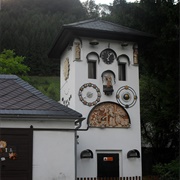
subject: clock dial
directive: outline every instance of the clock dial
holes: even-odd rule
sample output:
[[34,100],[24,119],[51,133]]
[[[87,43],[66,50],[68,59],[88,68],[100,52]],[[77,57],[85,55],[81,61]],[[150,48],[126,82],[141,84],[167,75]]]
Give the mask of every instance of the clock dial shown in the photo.
[[123,86],[117,90],[116,97],[118,103],[127,108],[129,108],[135,105],[136,101],[137,101],[137,97],[136,93],[133,88],[130,87],[126,85],[127,86]]
[[106,49],[102,51],[100,55],[100,56],[105,63],[108,64],[114,63],[112,62],[117,58],[116,54],[113,50],[109,49]]
[[123,107],[116,103],[112,102],[104,102],[97,105],[93,108],[89,114],[88,118],[89,126],[92,127],[98,127],[102,128],[109,127],[120,127],[129,128],[130,126],[130,120],[129,116],[127,112]]
[[85,105],[90,106],[96,105],[100,100],[101,96],[100,89],[95,85],[91,83],[87,83],[80,87],[79,92],[79,98],[81,102]]

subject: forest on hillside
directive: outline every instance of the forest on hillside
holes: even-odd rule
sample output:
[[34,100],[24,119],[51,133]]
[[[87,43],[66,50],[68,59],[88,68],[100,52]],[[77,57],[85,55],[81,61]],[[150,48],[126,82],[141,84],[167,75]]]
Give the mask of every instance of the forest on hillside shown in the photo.
[[80,20],[84,17],[85,19],[85,12],[83,7],[79,0],[15,0],[2,0],[1,4],[0,19],[0,37],[0,52],[4,49],[11,49],[15,50],[16,54],[26,57],[25,62],[31,69],[30,75],[55,75],[59,74],[59,70],[57,62],[48,59],[47,55],[54,40],[59,32],[62,25],[68,23]]
[[179,23],[178,18],[178,11],[179,3],[174,5],[173,0],[141,0],[140,3],[128,3],[124,0],[114,0],[113,4],[109,5],[102,4],[97,5],[94,0],[88,0],[82,4],[79,0],[1,0],[0,21],[0,53],[5,49],[13,49],[17,55],[25,56],[25,64],[30,67],[29,75],[59,75],[59,69],[58,62],[52,59],[48,59],[47,55],[55,39],[59,32],[62,25],[69,23],[92,18],[100,18],[133,28],[143,31],[151,33],[159,37],[169,40],[171,39],[171,46],[178,37],[178,27]]
[[[173,0],[140,0],[140,2],[128,3],[124,0],[114,0],[111,5],[101,4],[95,4],[95,0],[88,0],[82,4],[79,0],[1,0],[0,21],[0,53],[5,49],[13,49],[17,55],[25,57],[24,63],[31,68],[27,75],[46,76],[55,76],[59,75],[59,64],[58,60],[48,59],[47,55],[50,49],[63,24],[70,23],[92,18],[98,18],[150,33],[157,37],[154,41],[139,48],[140,77],[141,107],[141,123],[142,135],[144,143],[149,145],[152,149],[153,163],[167,163],[174,159],[178,159],[179,155],[179,130],[180,126],[179,121],[179,5],[179,1],[175,3]],[[166,170],[159,169],[163,175]],[[172,177],[172,171],[168,174]],[[176,165],[176,171],[179,170]],[[178,178],[176,173],[175,179]],[[169,177],[164,178],[169,180]]]

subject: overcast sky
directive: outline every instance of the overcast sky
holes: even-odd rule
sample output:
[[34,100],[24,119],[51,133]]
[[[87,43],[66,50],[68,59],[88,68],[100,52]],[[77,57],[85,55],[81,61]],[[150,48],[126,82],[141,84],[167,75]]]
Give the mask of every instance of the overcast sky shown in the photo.
[[[97,4],[101,3],[102,4],[108,4],[109,6],[110,2],[112,5],[113,1],[114,0],[95,0],[96,5]],[[126,0],[126,2],[135,2],[137,0]],[[85,0],[79,0],[82,2],[87,1]]]

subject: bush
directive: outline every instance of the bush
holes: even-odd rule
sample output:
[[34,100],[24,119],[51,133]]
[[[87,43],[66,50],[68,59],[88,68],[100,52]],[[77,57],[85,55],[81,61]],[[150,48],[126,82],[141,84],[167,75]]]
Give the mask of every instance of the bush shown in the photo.
[[179,158],[175,159],[177,160],[172,160],[170,163],[166,164],[162,164],[160,163],[156,165],[153,167],[153,171],[158,175],[160,180],[179,180],[179,169],[180,171],[179,166],[180,168]]
[[33,76],[29,76],[29,78],[28,82],[37,89],[50,98],[56,101],[59,101],[60,97],[60,84],[59,77],[43,77]]
[[0,74],[13,74],[22,76],[27,75],[27,72],[30,71],[30,68],[27,66],[23,64],[25,59],[25,57],[19,56],[17,56],[13,50],[3,50],[0,54]]

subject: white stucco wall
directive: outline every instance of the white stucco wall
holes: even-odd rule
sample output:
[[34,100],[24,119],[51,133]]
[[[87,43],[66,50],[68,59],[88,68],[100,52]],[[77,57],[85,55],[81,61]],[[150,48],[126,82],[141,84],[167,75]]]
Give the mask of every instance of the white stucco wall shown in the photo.
[[[33,180],[71,180],[75,179],[75,168],[76,170],[75,161],[75,154],[76,148],[75,137],[74,124],[74,120],[69,120],[71,121],[65,120],[51,121],[45,121],[41,120],[41,121],[35,120],[37,121],[31,120],[27,121],[18,119],[14,120],[8,119],[0,120],[0,128],[28,128],[32,125],[34,129],[33,132],[33,158],[32,162],[33,170]],[[52,130],[41,130],[45,128],[52,129]],[[67,129],[73,129],[71,130],[65,130]],[[60,129],[58,130],[53,130],[54,129]]]
[[[133,44],[135,43],[128,42],[128,46],[124,47],[121,46],[121,42],[99,39],[99,44],[96,46],[91,46],[89,43],[90,39],[86,38],[82,38],[81,61],[74,61],[75,47],[69,48],[65,51],[61,59],[61,97],[68,97],[70,94],[72,97],[68,106],[83,114],[83,117],[88,117],[89,113],[94,106],[89,107],[83,104],[79,99],[78,93],[81,86],[86,83],[93,83],[100,89],[101,93],[101,98],[100,103],[107,101],[117,102],[116,97],[116,93],[119,88],[123,86],[127,85],[133,88],[136,93],[138,98],[136,103],[132,108],[125,108],[130,117],[131,123],[131,128],[106,128],[102,129],[98,128],[91,128],[87,131],[78,132],[79,138],[79,143],[77,146],[77,177],[97,177],[97,155],[96,155],[98,151],[109,152],[119,152],[120,159],[119,166],[120,175],[125,177],[130,176],[141,176],[142,172],[141,165],[141,158],[134,158],[128,159],[127,156],[128,151],[135,149],[139,151],[141,157],[141,141],[140,118],[140,106],[139,83],[139,69],[138,65],[133,65]],[[116,59],[112,64],[108,65],[104,63],[101,58],[99,65],[97,62],[97,79],[88,79],[88,67],[86,58],[87,54],[91,52],[95,52],[99,55],[104,49],[108,48],[108,46],[116,52],[117,56],[125,54],[129,57],[130,61],[130,66],[126,60],[126,67],[127,75],[126,81],[118,81],[118,64]],[[103,92],[103,83],[101,78],[101,74],[106,70],[110,70],[114,72],[116,76],[116,82],[113,86],[114,90],[113,94],[110,96],[106,96]],[[69,57],[70,67],[69,77],[65,82],[63,72],[63,64],[66,57]],[[94,159],[80,159],[80,153],[86,149],[91,149],[94,155]],[[86,129],[87,125],[87,119],[83,121],[82,128]],[[74,42],[79,41],[75,40]]]
[[75,158],[74,153],[75,155],[74,148],[74,132],[54,131],[55,132],[48,131],[38,132],[40,131],[35,131],[33,135],[33,140],[34,138],[33,145],[33,180],[41,180],[39,179],[48,180],[70,180],[74,179],[75,175]]

